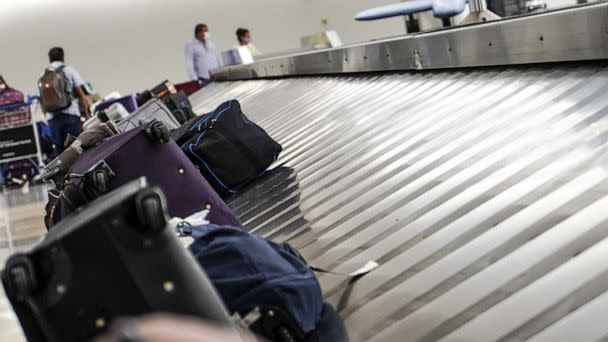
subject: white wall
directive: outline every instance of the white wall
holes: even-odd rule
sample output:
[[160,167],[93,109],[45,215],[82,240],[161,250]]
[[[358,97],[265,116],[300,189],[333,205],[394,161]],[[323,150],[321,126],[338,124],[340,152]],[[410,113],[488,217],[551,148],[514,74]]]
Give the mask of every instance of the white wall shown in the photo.
[[[344,42],[349,43],[404,33],[403,18],[397,18],[369,23],[356,22],[352,19],[357,12],[367,8],[394,2],[394,0],[0,0],[0,73],[15,87],[30,93],[34,93],[37,78],[47,64],[47,50],[55,44],[64,47],[68,64],[75,66],[86,80],[90,81],[99,92],[104,94],[116,89],[127,94],[147,88],[167,78],[175,82],[186,80],[183,63],[183,46],[193,35],[192,30],[196,23],[203,22],[209,25],[216,43],[222,49],[227,49],[235,43],[234,31],[240,26],[250,28],[255,44],[264,52],[274,52],[298,47],[301,36],[327,29],[336,29]],[[330,19],[326,28],[321,25],[322,16]]]

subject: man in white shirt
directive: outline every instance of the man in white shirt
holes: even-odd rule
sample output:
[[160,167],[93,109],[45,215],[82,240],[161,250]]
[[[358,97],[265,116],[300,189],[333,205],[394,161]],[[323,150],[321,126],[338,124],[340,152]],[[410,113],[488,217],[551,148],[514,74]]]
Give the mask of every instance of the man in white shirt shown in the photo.
[[[64,50],[60,47],[53,47],[49,52],[50,65],[46,70],[56,71],[63,66],[62,70],[67,80],[67,88],[70,92],[70,95],[72,100],[68,107],[57,112],[49,112],[45,110],[43,102],[42,105],[43,109],[46,113],[52,141],[55,147],[56,154],[59,154],[65,150],[64,143],[69,134],[76,137],[81,133],[81,115],[86,119],[91,118],[83,85],[85,83],[79,74],[73,67],[65,65],[64,54]],[[82,114],[79,107],[83,108],[84,112]]]
[[219,52],[218,53],[214,43],[210,40],[211,35],[206,24],[198,24],[195,27],[194,39],[186,45],[185,52],[185,60],[187,72],[191,80],[198,80],[202,83],[206,83],[210,82],[212,70],[217,68],[221,65]]
[[251,35],[249,30],[245,28],[239,28],[236,32],[238,43],[233,47],[236,48],[243,46],[246,46],[249,50],[250,51],[252,56],[254,57],[258,56],[262,54],[258,48],[254,45],[252,44],[252,40]]

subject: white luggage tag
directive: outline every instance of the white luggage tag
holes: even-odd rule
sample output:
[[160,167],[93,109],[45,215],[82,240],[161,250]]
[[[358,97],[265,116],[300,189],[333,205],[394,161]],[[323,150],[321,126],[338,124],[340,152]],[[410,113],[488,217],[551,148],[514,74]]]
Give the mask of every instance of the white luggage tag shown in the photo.
[[380,264],[374,261],[369,261],[368,263],[361,268],[355,271],[350,274],[350,277],[360,277],[369,273],[380,266]]

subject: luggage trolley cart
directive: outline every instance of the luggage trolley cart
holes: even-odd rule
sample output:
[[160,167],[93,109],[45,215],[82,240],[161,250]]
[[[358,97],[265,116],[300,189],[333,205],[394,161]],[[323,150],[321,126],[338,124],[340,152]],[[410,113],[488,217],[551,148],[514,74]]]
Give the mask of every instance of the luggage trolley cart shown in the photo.
[[28,97],[27,102],[4,105],[0,106],[0,183],[3,188],[8,186],[15,185],[21,186],[33,180],[38,174],[43,162],[40,145],[37,125],[32,116],[31,107],[35,100],[34,98]]

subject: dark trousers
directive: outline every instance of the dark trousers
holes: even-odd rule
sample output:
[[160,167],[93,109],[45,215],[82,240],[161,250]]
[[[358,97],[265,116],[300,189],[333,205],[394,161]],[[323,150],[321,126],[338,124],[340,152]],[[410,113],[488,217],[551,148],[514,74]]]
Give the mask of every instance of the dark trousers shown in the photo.
[[53,142],[56,155],[61,154],[65,149],[64,143],[69,133],[74,137],[78,137],[82,131],[81,126],[80,117],[73,115],[61,113],[53,114],[53,119],[48,121],[52,142]]

